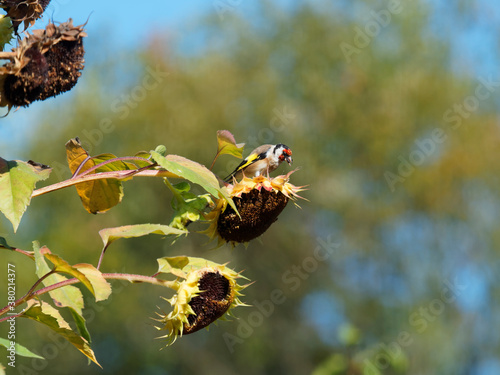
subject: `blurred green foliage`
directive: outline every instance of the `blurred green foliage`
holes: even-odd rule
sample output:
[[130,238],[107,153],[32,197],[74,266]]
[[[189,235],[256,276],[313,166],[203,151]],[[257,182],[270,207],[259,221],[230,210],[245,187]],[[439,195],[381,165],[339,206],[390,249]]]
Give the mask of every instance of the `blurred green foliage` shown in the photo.
[[[383,27],[370,10],[386,11],[389,3],[367,0],[332,6],[297,5],[287,13],[264,1],[252,17],[229,12],[221,19],[217,13],[202,22],[204,48],[200,53],[185,55],[172,48],[157,34],[150,36],[147,47],[128,58],[108,61],[86,68],[76,94],[45,113],[36,129],[36,141],[28,151],[31,159],[54,167],[49,184],[71,176],[65,166],[64,142],[78,135],[91,155],[108,152],[124,157],[165,143],[168,154],[178,154],[209,166],[217,149],[216,130],[229,129],[239,142],[246,142],[245,154],[258,144],[283,142],[291,147],[298,172],[292,175],[292,184],[309,186],[301,211],[290,205],[265,235],[248,246],[210,251],[204,236],[193,234],[174,243],[156,237],[122,240],[107,253],[101,270],[154,274],[158,257],[185,254],[226,262],[256,283],[245,290],[243,301],[254,306],[235,311],[239,319],[185,337],[164,350],[149,319],[157,307],[168,308],[150,286],[114,284],[115,292],[108,303],[88,303],[87,311],[94,352],[107,373],[138,374],[191,373],[246,374],[266,373],[297,374],[473,374],[484,363],[495,360],[499,351],[500,310],[498,282],[499,134],[497,121],[498,75],[475,77],[452,70],[452,37],[445,32],[433,33],[435,15],[426,1],[401,2],[402,9]],[[170,223],[172,195],[159,179],[136,179],[124,184],[124,201],[105,215],[91,216],[84,210],[73,188],[34,199],[15,237],[4,221],[1,228],[11,244],[27,249],[35,238],[71,263],[97,261],[101,245],[98,233],[101,228],[140,223]],[[104,373],[95,366],[88,366],[78,352],[31,322],[18,322],[19,342],[49,358],[46,363],[18,358],[18,363],[41,374]],[[239,160],[221,155],[213,170],[222,178],[236,166]],[[18,285],[28,287],[34,280],[29,261],[14,259],[23,270]],[[357,29],[366,32],[369,22],[378,22],[365,46],[356,43]],[[347,59],[340,46],[346,42],[360,50]],[[453,10],[457,19],[471,8],[461,2]],[[228,345],[227,334],[238,339]]]

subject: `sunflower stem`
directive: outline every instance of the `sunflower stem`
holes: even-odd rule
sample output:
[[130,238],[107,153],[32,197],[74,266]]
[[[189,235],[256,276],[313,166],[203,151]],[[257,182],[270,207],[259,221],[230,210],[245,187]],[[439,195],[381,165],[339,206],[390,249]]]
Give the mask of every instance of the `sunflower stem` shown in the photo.
[[[31,299],[35,298],[49,292],[63,287],[81,282],[79,279],[75,278],[65,280],[45,287],[35,292],[34,289],[48,276],[55,272],[52,270],[37,281],[26,295],[13,302],[12,304],[9,304],[0,310],[0,316],[3,315],[8,311]],[[135,274],[117,273],[102,273],[102,275],[105,279],[120,280],[125,280],[134,283],[148,283],[154,285],[158,285],[170,288],[176,291],[176,285],[175,281],[171,281],[149,276]],[[0,321],[1,322],[16,316],[10,315],[7,317],[1,318]]]
[[[122,170],[118,171],[104,172],[94,174],[90,174],[79,176],[44,187],[33,191],[32,198],[71,186],[86,182],[104,179],[115,179],[119,180],[123,179],[130,178],[130,170]],[[144,177],[162,177],[181,178],[173,173],[165,170],[144,170],[135,174],[135,176]]]

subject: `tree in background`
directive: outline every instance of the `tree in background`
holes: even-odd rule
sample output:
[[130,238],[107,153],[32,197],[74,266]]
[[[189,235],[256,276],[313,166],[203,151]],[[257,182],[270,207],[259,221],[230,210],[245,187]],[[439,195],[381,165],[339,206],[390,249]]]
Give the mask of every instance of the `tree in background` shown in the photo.
[[[220,250],[199,255],[205,238],[192,236],[167,247],[159,239],[123,242],[106,255],[107,267],[147,274],[156,271],[140,260],[147,256],[177,252],[210,258],[217,263],[230,257],[232,266],[257,283],[246,291],[246,302],[254,306],[236,314],[238,321],[176,342],[176,352],[152,343],[146,312],[157,304],[157,294],[128,286],[107,305],[108,315],[96,314],[90,325],[105,368],[121,373],[206,372],[253,374],[258,373],[376,374],[463,373],[487,374],[487,368],[498,368],[498,300],[497,275],[498,231],[495,225],[498,208],[496,101],[498,85],[495,74],[471,78],[453,69],[457,56],[451,32],[434,33],[444,15],[426,3],[359,1],[335,6],[305,5],[284,11],[266,2],[260,3],[254,17],[239,16],[233,12],[217,13],[203,24],[205,47],[199,54],[186,56],[166,47],[161,38],[151,38],[150,45],[133,60],[107,62],[86,73],[85,88],[43,120],[30,153],[54,168],[52,183],[65,178],[64,153],[55,146],[77,135],[92,155],[112,149],[117,155],[150,148],[161,140],[169,153],[180,153],[203,164],[211,164],[213,148],[205,141],[218,129],[228,129],[250,149],[262,143],[287,143],[294,151],[294,163],[302,167],[294,181],[298,185],[311,185],[300,211],[288,208],[271,230],[246,249]],[[66,260],[76,263],[99,245],[98,228],[150,221],[168,223],[172,213],[163,186],[139,181],[127,186],[127,203],[89,221],[75,197],[48,195],[35,202],[25,224],[42,243],[57,243]],[[79,371],[81,359],[63,347],[64,355],[50,361],[43,372]],[[450,19],[465,23],[473,9],[461,4],[449,9]],[[224,155],[213,169],[222,178],[236,165]],[[22,330],[27,339],[39,342],[42,332]],[[75,226],[90,236],[85,240],[69,235]],[[126,305],[127,323],[109,317],[122,314]],[[141,71],[123,80],[122,72]],[[28,248],[32,237],[17,240]]]

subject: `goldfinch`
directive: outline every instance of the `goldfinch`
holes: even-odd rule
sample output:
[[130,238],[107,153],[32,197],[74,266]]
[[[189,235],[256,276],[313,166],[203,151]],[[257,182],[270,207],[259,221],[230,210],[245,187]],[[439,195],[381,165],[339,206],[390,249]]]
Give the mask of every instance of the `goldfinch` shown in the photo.
[[264,173],[268,174],[278,168],[282,161],[286,161],[290,166],[292,163],[292,152],[290,148],[283,144],[279,144],[273,145],[267,144],[258,147],[251,152],[249,156],[245,158],[231,174],[224,179],[225,182],[229,182],[233,177],[238,179],[242,175],[251,178],[262,175]]

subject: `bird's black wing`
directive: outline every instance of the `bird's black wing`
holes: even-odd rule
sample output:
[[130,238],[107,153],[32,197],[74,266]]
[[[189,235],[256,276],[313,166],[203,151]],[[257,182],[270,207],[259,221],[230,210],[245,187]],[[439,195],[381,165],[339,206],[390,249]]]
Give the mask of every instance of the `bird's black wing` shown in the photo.
[[229,182],[237,173],[258,161],[263,160],[266,156],[266,152],[263,152],[259,154],[251,154],[240,163],[231,174],[224,179],[225,182]]

